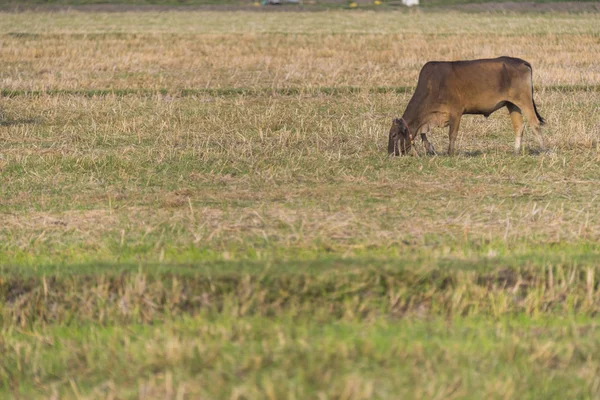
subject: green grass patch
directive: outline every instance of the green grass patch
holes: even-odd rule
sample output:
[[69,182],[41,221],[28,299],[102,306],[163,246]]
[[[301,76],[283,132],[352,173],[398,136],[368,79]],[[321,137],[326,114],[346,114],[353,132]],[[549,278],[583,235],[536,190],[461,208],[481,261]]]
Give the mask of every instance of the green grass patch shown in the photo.
[[[101,327],[86,325],[75,328],[51,327],[38,329],[29,334],[14,330],[5,335],[3,365],[0,371],[5,395],[38,396],[55,391],[65,398],[88,394],[94,396],[116,394],[126,397],[146,396],[158,397],[177,393],[228,399],[233,393],[250,398],[294,395],[300,397],[328,396],[337,397],[349,393],[354,398],[389,398],[401,394],[408,397],[429,397],[453,395],[472,399],[513,393],[521,398],[552,398],[565,395],[576,398],[594,397],[597,393],[593,372],[598,368],[597,361],[588,356],[598,352],[598,327],[592,318],[537,318],[529,321],[516,316],[491,322],[477,318],[396,320],[376,318],[367,322],[285,318],[275,322],[262,316],[244,319],[229,317],[216,319],[205,317],[186,318],[153,326]],[[35,386],[23,383],[36,381]]]
[[[156,90],[150,89],[96,89],[76,90],[60,89],[39,91],[17,90],[4,89],[0,90],[0,96],[10,98],[18,97],[65,96],[99,97],[112,96],[121,97],[130,96],[145,97],[160,96],[174,96],[178,97],[201,96],[223,97],[236,96],[262,97],[267,96],[296,96],[300,95],[315,96],[321,95],[334,96],[350,95],[360,93],[385,94],[390,93],[399,94],[410,93],[414,92],[414,87],[345,87],[323,87],[309,88],[299,87],[277,88],[217,88],[195,89],[183,89],[179,91],[171,91],[165,88]],[[600,92],[600,85],[550,85],[536,88],[534,89],[552,92],[568,93],[587,92]]]

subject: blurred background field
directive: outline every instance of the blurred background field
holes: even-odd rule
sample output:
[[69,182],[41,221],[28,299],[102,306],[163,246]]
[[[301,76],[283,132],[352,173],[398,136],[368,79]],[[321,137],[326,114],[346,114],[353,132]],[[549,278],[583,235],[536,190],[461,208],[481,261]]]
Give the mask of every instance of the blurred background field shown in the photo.
[[369,10],[396,10],[415,5],[426,9],[444,7],[463,7],[463,10],[488,10],[507,9],[536,12],[549,10],[590,11],[597,10],[597,0],[564,1],[558,0],[405,0],[3,0],[0,4],[0,9],[3,7],[7,9],[35,7],[41,9],[51,10],[63,7],[90,7],[94,10],[112,10],[119,11],[118,7],[128,10],[136,9],[140,10],[149,9],[153,7],[172,8],[196,8],[228,10],[239,9],[259,9],[273,11],[292,11],[296,10],[317,11],[342,9]]
[[[578,11],[474,12],[468,9],[397,9],[393,12],[333,10],[319,13],[194,10],[33,10],[0,14],[0,88],[2,95],[0,129],[0,395],[5,397],[116,398],[595,398],[600,394],[597,314],[600,308],[599,184],[600,85],[598,13]],[[447,131],[435,129],[431,139],[441,155],[390,159],[385,152],[391,119],[401,115],[425,61],[518,56],[532,63],[536,102],[548,122],[543,131],[552,151],[540,154],[527,129],[524,155],[512,156],[512,131],[507,113],[501,110],[489,117],[464,117],[456,157],[446,157]]]

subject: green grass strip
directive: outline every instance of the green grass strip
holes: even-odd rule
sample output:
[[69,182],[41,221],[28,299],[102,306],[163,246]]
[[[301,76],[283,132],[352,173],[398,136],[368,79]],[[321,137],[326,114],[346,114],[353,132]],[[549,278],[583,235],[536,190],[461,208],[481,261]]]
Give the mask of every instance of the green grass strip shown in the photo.
[[[27,96],[31,97],[52,96],[73,96],[94,97],[115,96],[119,97],[130,96],[143,96],[170,95],[180,97],[189,97],[206,95],[217,97],[278,95],[283,96],[310,95],[326,95],[331,96],[361,93],[385,94],[390,93],[409,93],[414,90],[414,86],[388,86],[365,88],[354,86],[299,88],[294,87],[286,88],[207,88],[174,90],[164,89],[64,89],[28,90],[0,89],[0,96],[9,98]],[[536,90],[567,93],[584,92],[600,92],[600,85],[551,85],[536,87]]]

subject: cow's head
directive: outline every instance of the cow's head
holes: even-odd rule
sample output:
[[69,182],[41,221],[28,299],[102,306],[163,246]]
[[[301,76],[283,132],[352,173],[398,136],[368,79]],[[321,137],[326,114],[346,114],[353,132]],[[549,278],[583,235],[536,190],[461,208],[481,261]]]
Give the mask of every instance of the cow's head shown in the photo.
[[392,126],[389,133],[388,150],[388,154],[397,156],[401,154],[403,155],[408,153],[411,147],[412,143],[412,139],[410,135],[409,129],[405,121],[402,119],[395,118],[393,121]]

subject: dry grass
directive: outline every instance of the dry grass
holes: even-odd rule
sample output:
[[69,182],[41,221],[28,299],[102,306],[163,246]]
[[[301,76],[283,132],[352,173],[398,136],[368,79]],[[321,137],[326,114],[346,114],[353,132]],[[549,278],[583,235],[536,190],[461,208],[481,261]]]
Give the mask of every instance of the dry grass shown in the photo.
[[3,89],[161,88],[168,89],[216,87],[363,86],[414,86],[420,68],[426,60],[464,59],[510,55],[524,58],[533,64],[536,85],[596,84],[600,79],[595,55],[600,51],[594,26],[598,22],[595,15],[574,16],[566,14],[507,16],[469,15],[469,25],[463,26],[463,15],[456,13],[440,14],[366,13],[267,14],[245,13],[170,13],[119,14],[8,14],[0,24],[3,46],[0,52],[0,83]]
[[[553,150],[550,154],[511,157],[512,139],[509,119],[500,112],[489,119],[465,117],[458,143],[462,155],[452,160],[446,157],[389,160],[385,151],[388,122],[410,95],[359,93],[341,97],[334,95],[188,97],[180,98],[116,96],[93,98],[66,96],[12,97],[5,108],[7,118],[39,119],[32,123],[7,124],[0,133],[3,143],[3,173],[9,185],[4,193],[2,227],[6,253],[60,251],[61,245],[72,255],[71,245],[84,243],[92,255],[99,248],[107,250],[113,242],[147,247],[154,257],[160,255],[165,238],[155,233],[168,229],[167,239],[176,247],[200,246],[224,251],[231,245],[266,241],[271,246],[321,247],[322,241],[342,252],[373,246],[385,248],[403,240],[422,246],[432,236],[443,234],[452,243],[463,243],[468,240],[532,244],[599,240],[600,232],[595,224],[598,163],[597,140],[600,127],[594,111],[600,99],[596,92],[563,93],[539,91],[548,125],[544,133]],[[438,149],[446,147],[446,132],[438,129],[431,138]],[[526,141],[536,149],[529,134]]]
[[[25,397],[266,398],[450,398],[454,397],[593,398],[598,395],[597,329],[594,319],[600,309],[598,228],[600,103],[596,15],[545,14],[373,13],[94,13],[4,14],[0,20],[0,88],[3,92],[0,148],[0,395]],[[444,156],[448,132],[436,129],[430,139],[442,155],[390,159],[385,152],[391,118],[402,113],[422,64],[427,60],[489,57],[503,54],[523,57],[534,65],[535,99],[548,123],[543,131],[552,150],[539,155],[527,130],[525,155],[513,157],[511,124],[506,113],[463,119],[457,157]]]

